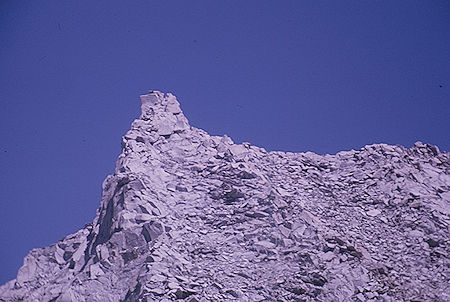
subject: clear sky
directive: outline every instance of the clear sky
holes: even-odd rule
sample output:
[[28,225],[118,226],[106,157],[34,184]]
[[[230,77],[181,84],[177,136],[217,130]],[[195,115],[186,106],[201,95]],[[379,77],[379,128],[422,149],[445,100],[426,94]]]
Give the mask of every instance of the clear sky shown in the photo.
[[360,148],[367,144],[378,143],[400,144],[409,147],[417,140],[437,145],[442,150],[450,150],[450,2],[446,0],[422,1],[301,1],[172,1],[2,0],[0,4],[0,185],[0,284],[14,277],[29,249],[48,245],[77,230],[93,219],[100,202],[101,184],[107,174],[112,173],[120,148],[121,137],[140,113],[139,95],[153,89],[176,94],[191,124],[216,135],[228,134],[237,142],[247,141],[270,150],[297,151],[312,151],[322,154]]

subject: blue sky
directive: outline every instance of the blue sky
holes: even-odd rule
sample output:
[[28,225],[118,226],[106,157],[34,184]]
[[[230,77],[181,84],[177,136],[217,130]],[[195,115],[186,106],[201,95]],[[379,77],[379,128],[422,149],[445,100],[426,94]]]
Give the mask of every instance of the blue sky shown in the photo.
[[367,144],[378,143],[400,144],[409,147],[417,140],[437,145],[442,150],[449,150],[450,82],[450,3],[446,1],[94,1],[21,1],[5,0],[0,2],[0,168],[1,197],[0,222],[0,284],[14,277],[29,249],[48,245],[77,230],[93,219],[100,202],[101,183],[107,174],[111,173],[120,150],[121,137],[139,114],[139,95],[153,89],[175,93],[191,124],[216,135],[228,134],[237,142],[247,141],[270,150],[311,151],[321,154],[360,148]]

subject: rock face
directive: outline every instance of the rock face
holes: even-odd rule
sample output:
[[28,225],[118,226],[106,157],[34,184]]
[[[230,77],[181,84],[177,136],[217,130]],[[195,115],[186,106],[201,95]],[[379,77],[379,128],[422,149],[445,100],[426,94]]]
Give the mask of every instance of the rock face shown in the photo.
[[209,136],[205,131],[190,126],[174,96],[155,91],[142,96],[142,113],[122,140],[123,153],[118,158],[115,173],[104,180],[101,205],[92,224],[51,246],[32,250],[26,257],[16,279],[0,287],[0,301],[191,301],[450,301],[449,273],[450,156],[433,146],[417,143],[410,149],[382,144],[366,146],[360,150],[322,156],[311,153],[269,152],[248,143],[236,144],[228,137]]

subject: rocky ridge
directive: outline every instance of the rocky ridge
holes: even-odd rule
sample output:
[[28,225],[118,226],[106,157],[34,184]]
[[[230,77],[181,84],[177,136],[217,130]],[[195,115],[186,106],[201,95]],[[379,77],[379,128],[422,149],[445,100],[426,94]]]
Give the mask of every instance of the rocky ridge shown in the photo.
[[439,151],[437,147],[418,142],[410,149],[382,144],[366,146],[360,150],[321,156],[313,153],[269,152],[248,143],[236,144],[228,137],[209,136],[205,131],[190,126],[174,96],[156,91],[141,96],[142,113],[122,139],[122,153],[118,159],[114,174],[107,177],[102,186],[103,192],[101,204],[93,223],[51,246],[32,250],[25,258],[16,278],[0,287],[0,301],[198,301],[450,301],[449,275],[450,155]]

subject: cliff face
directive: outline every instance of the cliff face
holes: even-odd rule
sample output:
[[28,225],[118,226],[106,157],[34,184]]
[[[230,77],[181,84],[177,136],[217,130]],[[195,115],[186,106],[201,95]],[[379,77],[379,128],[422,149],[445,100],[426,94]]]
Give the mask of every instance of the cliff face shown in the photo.
[[118,159],[115,172],[104,180],[101,205],[92,224],[51,246],[32,250],[26,257],[16,279],[0,287],[0,301],[300,301],[450,301],[449,272],[450,156],[433,146],[417,143],[410,150],[400,146],[370,145],[360,150],[322,156],[311,153],[269,152],[248,143],[234,144],[229,137],[210,136],[204,131],[190,126],[174,96],[156,91],[142,96],[142,116],[134,122],[122,141],[123,152]]

